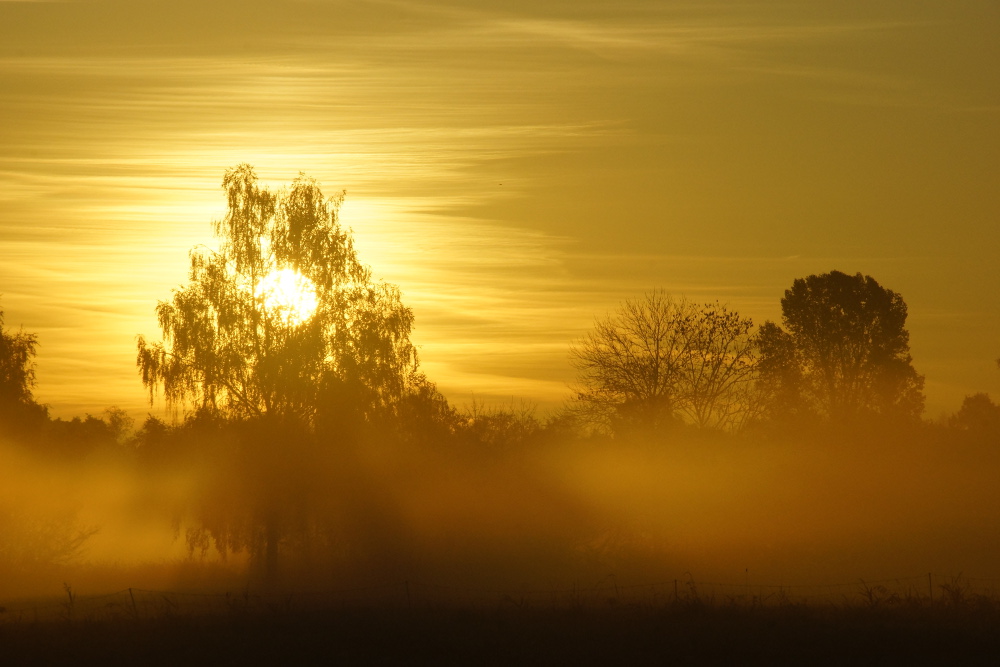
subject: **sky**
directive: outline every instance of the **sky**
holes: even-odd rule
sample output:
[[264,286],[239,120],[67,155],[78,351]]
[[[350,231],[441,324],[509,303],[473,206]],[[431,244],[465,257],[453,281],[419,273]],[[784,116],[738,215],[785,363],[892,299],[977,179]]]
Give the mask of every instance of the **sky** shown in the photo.
[[835,270],[868,274],[906,299],[914,367],[926,376],[927,418],[956,411],[965,395],[985,391],[1000,399],[1000,270],[995,259],[1000,245],[1000,5],[992,0],[747,1],[397,2],[389,1],[51,2],[0,0],[0,304],[8,327],[38,334],[36,397],[56,416],[70,417],[118,405],[140,416],[151,410],[135,367],[136,335],[160,338],[153,308],[186,281],[189,249],[212,241],[211,223],[226,211],[220,183],[225,169],[248,161],[267,185],[282,188],[301,171],[318,179],[327,194],[347,190],[340,221],[353,230],[360,256],[380,278],[397,283],[413,312],[422,369],[454,403],[524,400],[552,410],[571,396],[570,345],[623,300],[657,287],[695,301],[722,301],[758,322],[780,319],[780,299],[794,279]]

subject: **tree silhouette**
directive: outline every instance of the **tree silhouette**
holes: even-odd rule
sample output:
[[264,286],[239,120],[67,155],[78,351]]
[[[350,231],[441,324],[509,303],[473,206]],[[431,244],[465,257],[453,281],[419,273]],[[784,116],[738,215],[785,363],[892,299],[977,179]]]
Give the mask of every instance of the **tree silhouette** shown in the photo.
[[680,407],[682,414],[696,426],[738,430],[756,415],[759,408],[759,395],[757,383],[757,348],[752,320],[741,316],[723,305],[717,303],[703,305],[698,309],[689,332],[690,341],[688,354],[683,357],[683,374],[686,393]]
[[47,409],[36,402],[32,393],[35,383],[34,360],[37,348],[37,336],[20,330],[16,333],[10,332],[3,326],[4,314],[0,309],[0,430],[13,435],[23,435],[26,429],[43,421],[47,416]]
[[751,321],[717,303],[700,305],[674,300],[661,291],[655,290],[636,300],[626,300],[616,313],[598,321],[593,330],[571,349],[572,362],[579,372],[580,389],[577,398],[584,414],[593,422],[618,432],[636,428],[649,431],[661,431],[684,420],[701,427],[737,428],[752,410],[756,360]]
[[873,278],[859,273],[852,276],[838,271],[795,280],[781,300],[784,329],[772,322],[762,325],[759,336],[761,351],[761,375],[771,392],[769,404],[773,415],[812,415],[837,420],[850,420],[866,415],[918,418],[923,409],[923,378],[914,370],[909,352],[909,336],[905,326],[908,308],[900,295],[883,287]]
[[365,405],[376,407],[398,399],[415,376],[417,364],[415,349],[408,339],[414,315],[400,301],[398,287],[372,280],[370,269],[359,262],[350,235],[338,222],[338,209],[344,194],[326,200],[314,180],[299,175],[289,190],[274,194],[259,186],[253,169],[245,163],[227,171],[223,180],[228,206],[227,215],[213,227],[221,242],[217,251],[199,247],[192,251],[189,283],[156,306],[164,343],[149,343],[139,336],[137,365],[152,402],[156,389],[162,389],[168,402],[212,409],[234,418],[274,417],[313,424],[324,389],[342,385],[363,396]]
[[1000,406],[993,402],[988,394],[980,392],[965,397],[959,411],[949,419],[950,426],[978,434],[993,434],[1000,433]]
[[355,421],[390,411],[423,379],[417,372],[417,357],[409,336],[414,315],[401,304],[397,286],[373,281],[370,269],[359,262],[350,233],[339,225],[338,210],[344,193],[327,200],[313,180],[300,175],[287,190],[273,193],[259,186],[253,169],[245,163],[227,171],[223,180],[229,210],[214,226],[219,249],[196,248],[191,252],[188,284],[174,291],[171,300],[158,302],[156,310],[164,341],[155,344],[138,337],[137,366],[151,401],[161,389],[169,404],[193,407],[192,419],[219,451],[210,467],[218,483],[209,483],[196,510],[202,526],[189,532],[189,545],[204,546],[210,535],[219,550],[245,549],[265,565],[267,578],[274,582],[279,544],[293,541],[293,524],[306,525],[308,513],[325,484],[310,439],[347,441]]

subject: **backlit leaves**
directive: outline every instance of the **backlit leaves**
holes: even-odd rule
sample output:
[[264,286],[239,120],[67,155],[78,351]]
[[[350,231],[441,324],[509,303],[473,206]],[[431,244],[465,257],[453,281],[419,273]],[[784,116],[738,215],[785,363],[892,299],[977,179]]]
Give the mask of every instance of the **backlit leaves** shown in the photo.
[[[240,418],[264,416],[293,417],[308,423],[314,419],[322,387],[332,381],[349,382],[372,397],[376,408],[400,397],[416,368],[416,352],[409,339],[413,313],[401,304],[397,287],[372,280],[370,269],[359,262],[350,233],[339,225],[338,210],[344,194],[325,199],[315,181],[300,175],[288,190],[273,194],[259,186],[251,166],[241,165],[228,171],[223,181],[228,203],[227,215],[213,227],[220,240],[218,249],[196,248],[191,252],[188,284],[174,292],[171,300],[159,302],[156,312],[163,335],[163,343],[150,343],[139,337],[137,365],[151,399],[159,388],[170,404],[189,403]],[[262,278],[283,270],[293,271],[310,282],[317,302],[311,316],[290,318],[287,307],[275,304]]]

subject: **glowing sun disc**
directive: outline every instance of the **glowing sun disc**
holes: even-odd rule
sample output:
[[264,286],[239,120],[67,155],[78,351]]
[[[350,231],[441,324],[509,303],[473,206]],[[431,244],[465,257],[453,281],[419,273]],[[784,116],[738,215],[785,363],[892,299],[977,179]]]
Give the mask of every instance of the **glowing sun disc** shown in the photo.
[[292,269],[285,268],[273,271],[258,281],[257,292],[262,297],[265,308],[279,314],[289,325],[296,326],[308,320],[315,312],[318,302],[315,286],[310,280]]

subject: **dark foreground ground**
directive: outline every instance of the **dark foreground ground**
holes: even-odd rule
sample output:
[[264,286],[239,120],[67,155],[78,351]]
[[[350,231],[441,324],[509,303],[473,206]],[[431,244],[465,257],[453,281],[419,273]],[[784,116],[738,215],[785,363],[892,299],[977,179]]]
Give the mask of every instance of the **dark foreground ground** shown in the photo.
[[352,609],[297,611],[262,611],[199,615],[165,615],[155,618],[56,619],[43,621],[22,619],[0,621],[0,665],[313,665],[805,665],[1000,665],[1000,607],[925,605],[886,607],[784,605],[773,607],[674,605],[659,608],[619,606],[595,609],[494,608]]

